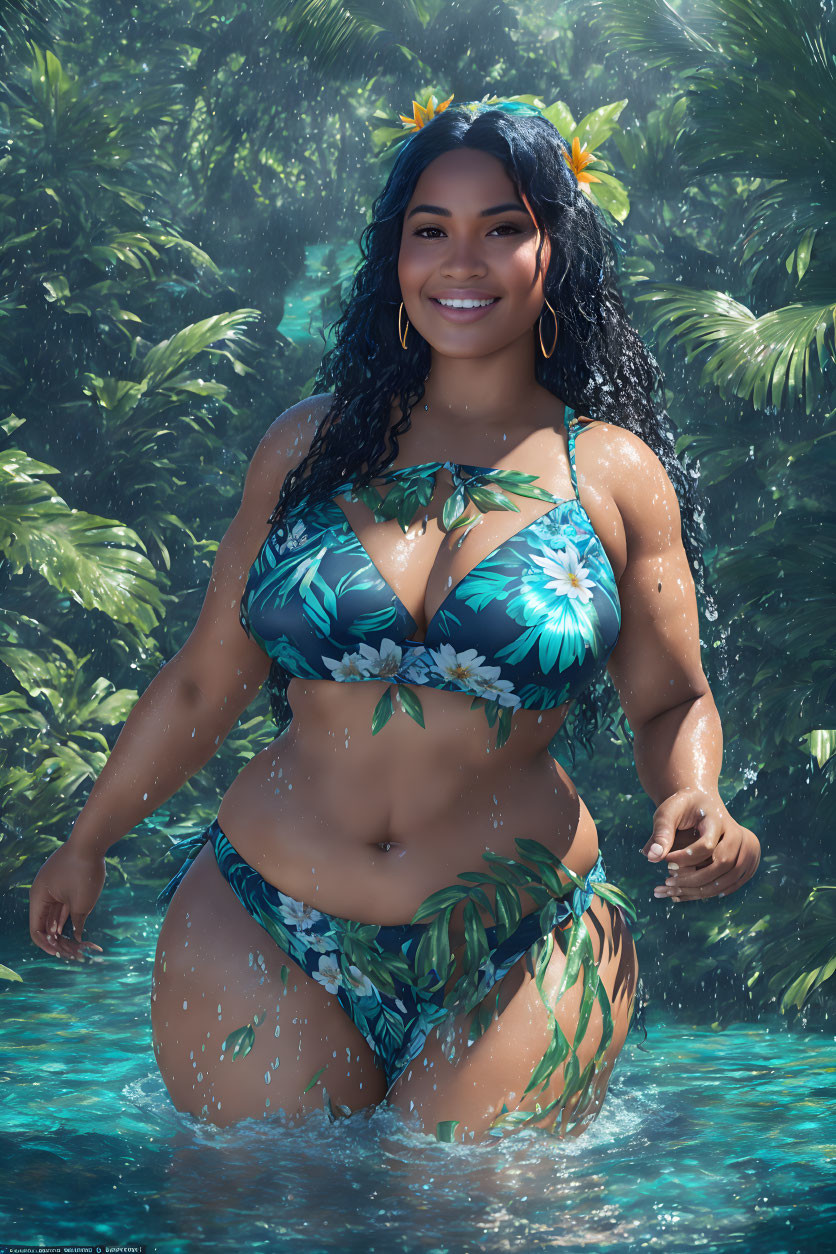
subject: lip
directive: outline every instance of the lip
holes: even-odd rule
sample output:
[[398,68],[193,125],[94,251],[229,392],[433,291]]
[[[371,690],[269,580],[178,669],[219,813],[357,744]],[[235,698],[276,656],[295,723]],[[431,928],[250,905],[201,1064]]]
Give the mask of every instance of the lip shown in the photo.
[[[453,323],[468,323],[476,321],[490,313],[500,301],[500,297],[494,297],[492,304],[481,307],[467,308],[455,308],[442,305],[437,297],[429,297],[440,316]],[[458,293],[454,296],[447,296],[443,294],[444,299],[489,299],[488,294],[482,293]]]

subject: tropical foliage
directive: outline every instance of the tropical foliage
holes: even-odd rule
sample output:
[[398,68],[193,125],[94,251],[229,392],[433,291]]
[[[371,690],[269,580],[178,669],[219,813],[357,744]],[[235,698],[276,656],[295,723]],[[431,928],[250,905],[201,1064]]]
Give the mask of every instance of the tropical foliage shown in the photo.
[[[638,901],[644,987],[702,1017],[716,1025],[771,1008],[821,1024],[833,1008],[835,876],[831,857],[836,733],[832,660],[836,275],[836,54],[832,21],[817,0],[572,0],[560,7],[542,0],[276,1],[269,5],[181,3],[43,5],[21,1],[3,6],[0,90],[0,730],[0,881],[23,926],[27,885],[46,853],[64,838],[136,695],[185,639],[199,609],[215,548],[236,505],[249,456],[274,415],[309,391],[329,323],[336,316],[370,204],[385,174],[396,120],[416,100],[477,99],[494,92],[546,107],[571,146],[573,167],[620,232],[625,300],[667,374],[668,405],[709,496],[711,592],[701,607],[704,663],[724,721],[722,795],[737,820],[759,833],[765,854],[756,880],[730,899],[661,911],[638,855],[654,807],[639,789],[625,738],[616,727],[572,775],[598,824],[609,873]],[[140,897],[159,888],[164,841],[209,823],[223,787],[270,735],[261,697],[208,766],[108,858]],[[98,926],[114,926],[104,895]]]

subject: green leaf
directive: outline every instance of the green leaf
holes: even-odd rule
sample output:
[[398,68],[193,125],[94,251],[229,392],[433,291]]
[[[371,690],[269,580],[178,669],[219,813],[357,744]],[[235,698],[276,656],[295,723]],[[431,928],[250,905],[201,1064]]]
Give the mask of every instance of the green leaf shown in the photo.
[[28,565],[58,590],[67,594],[86,609],[100,610],[118,622],[129,624],[148,634],[159,624],[157,614],[162,613],[163,601],[152,562],[134,548],[146,548],[137,533],[117,521],[70,508],[51,486],[32,478],[32,474],[56,473],[55,469],[34,460],[18,448],[0,451],[0,549],[15,574]]
[[463,970],[469,974],[474,974],[483,961],[488,958],[490,950],[484,924],[473,901],[469,900],[465,903],[464,912],[465,951],[463,957]]
[[808,733],[803,739],[808,751],[816,760],[819,767],[823,767],[830,759],[836,751],[836,730],[830,729],[817,729]]
[[496,894],[497,943],[503,943],[518,925],[522,917],[522,908],[518,894],[512,887],[506,884],[498,884]]
[[[788,405],[803,397],[809,414],[818,394],[811,370],[814,360],[823,371],[822,351],[833,360],[836,337],[836,303],[795,303],[756,317],[748,308],[722,292],[684,288],[680,285],[655,285],[635,299],[654,304],[652,319],[662,348],[674,337],[684,346],[687,362],[704,350],[708,354],[698,383],[712,382],[723,395],[749,398],[758,410],[770,404],[781,407],[786,389]],[[818,346],[818,359],[812,351],[814,343]]]
[[410,717],[423,728],[425,726],[421,702],[415,694],[410,688],[403,684],[397,683],[397,694],[402,707]]
[[603,882],[591,884],[592,891],[600,897],[623,910],[627,918],[633,923],[637,922],[638,916],[637,906],[627,894],[617,886]]
[[554,1072],[563,1062],[569,1053],[570,1049],[569,1043],[558,1022],[554,1019],[552,1038],[543,1056],[533,1070],[530,1078],[523,1092],[523,1096],[538,1087],[546,1087]]
[[569,940],[566,955],[566,961],[557,995],[558,1003],[566,991],[574,985],[579,975],[581,963],[587,964],[590,968],[594,966],[594,955],[590,936],[585,926],[580,918],[575,918],[569,933]]
[[521,885],[529,882],[532,874],[529,868],[503,855],[499,855],[492,851],[486,851],[481,855],[492,867],[495,874],[508,882]]
[[533,839],[525,838],[515,838],[515,845],[520,853],[536,863],[551,866],[558,864],[558,860],[555,854],[541,843]]
[[569,868],[559,859],[555,859],[557,866],[569,879],[574,886],[579,889],[583,889],[585,885],[585,877],[580,875]]
[[509,706],[502,706],[499,711],[497,733],[495,745],[497,749],[501,748],[507,741],[510,735],[513,715],[513,709]]
[[375,706],[372,717],[372,735],[376,735],[388,721],[391,717],[393,712],[392,703],[392,689],[388,685]]
[[327,1068],[329,1064],[326,1064],[316,1071],[308,1083],[302,1093],[306,1093],[311,1090],[319,1078]]
[[516,471],[499,469],[494,471],[489,477],[490,482],[495,483],[516,495],[550,501],[553,500],[553,494],[545,488],[532,486],[532,481],[536,480],[539,476]]
[[618,127],[618,119],[628,102],[626,98],[593,110],[580,120],[570,138],[577,136],[582,148],[585,144],[588,151],[593,152],[603,144]]
[[456,904],[469,895],[469,889],[459,885],[452,885],[433,892],[419,906],[411,920],[412,923],[420,922],[430,917],[439,911]]
[[474,872],[462,872],[457,874],[457,878],[469,883],[482,885],[486,883],[499,884],[500,880],[496,877],[484,871],[476,871]]
[[596,1073],[595,1060],[590,1059],[580,1076],[578,1084],[579,1095],[578,1100],[572,1111],[571,1118],[573,1127],[577,1127],[589,1110],[593,1107],[596,1097],[594,1083]]
[[466,508],[464,487],[460,487],[450,494],[444,504],[442,511],[442,526],[445,531],[449,531],[464,512]]
[[433,991],[444,986],[451,973],[453,962],[449,941],[449,924],[453,905],[440,912],[421,938],[415,958],[416,967],[425,981],[434,969],[438,978],[431,984],[427,986],[427,991]]
[[232,1059],[243,1058],[250,1052],[254,1044],[254,1031],[251,1025],[247,1025],[232,1032],[224,1039],[221,1045],[222,1052],[226,1053],[231,1046],[232,1049]]
[[483,512],[502,510],[508,510],[519,513],[521,509],[504,493],[498,489],[485,486],[477,486],[471,479],[466,486],[467,495],[476,506]]

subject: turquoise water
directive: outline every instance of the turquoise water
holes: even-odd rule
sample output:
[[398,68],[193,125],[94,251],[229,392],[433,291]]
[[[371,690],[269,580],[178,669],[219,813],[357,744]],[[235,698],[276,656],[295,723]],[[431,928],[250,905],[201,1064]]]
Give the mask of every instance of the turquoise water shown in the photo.
[[785,1254],[836,1249],[836,1046],[831,1036],[788,1032],[782,1020],[716,1032],[672,1020],[647,1007],[647,1040],[631,1033],[618,1061],[602,1114],[582,1137],[561,1143],[531,1130],[485,1146],[444,1145],[403,1125],[393,1111],[380,1110],[332,1123],[316,1111],[302,1128],[287,1129],[274,1117],[219,1130],[174,1111],[154,1062],[149,1015],[152,964],[160,919],[124,916],[125,938],[107,943],[93,924],[86,934],[108,951],[96,964],[59,963],[31,945],[26,929],[3,959],[23,977],[3,992],[0,1241],[38,1244],[141,1243],[153,1254],[261,1250],[275,1254],[454,1254],[550,1251],[745,1251],[749,1254]]

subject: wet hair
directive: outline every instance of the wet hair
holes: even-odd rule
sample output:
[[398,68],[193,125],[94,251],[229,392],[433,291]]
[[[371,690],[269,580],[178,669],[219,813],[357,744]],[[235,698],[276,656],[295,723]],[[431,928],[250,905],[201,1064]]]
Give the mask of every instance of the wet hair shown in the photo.
[[[535,380],[580,414],[626,428],[641,438],[658,456],[672,483],[680,505],[683,542],[700,595],[706,596],[702,536],[704,504],[697,490],[696,475],[677,456],[671,421],[664,406],[664,380],[659,366],[626,314],[617,278],[619,244],[602,212],[583,191],[562,153],[570,148],[555,126],[540,114],[512,114],[489,108],[476,114],[450,106],[414,134],[401,148],[360,239],[363,260],[357,267],[344,311],[335,324],[335,344],[324,356],[314,382],[314,392],[333,391],[333,400],[302,460],[286,477],[270,522],[278,525],[295,506],[328,499],[349,479],[362,488],[396,460],[399,437],[411,428],[410,410],[421,400],[431,363],[431,347],[413,327],[407,352],[398,338],[398,312],[401,300],[397,269],[404,214],[421,172],[439,155],[460,148],[476,149],[499,159],[516,189],[526,195],[537,223],[550,239],[551,255],[544,281],[545,296],[554,310],[560,331],[551,357],[535,354]],[[591,753],[593,736],[616,721],[618,703],[613,684],[605,674],[578,695],[549,749],[556,755],[561,743],[574,764],[576,741]],[[280,734],[293,717],[285,694],[290,676],[275,662],[267,681],[273,716]],[[392,423],[392,402],[397,397],[401,418]],[[622,716],[618,720],[628,740],[633,735]],[[543,245],[542,238],[536,256],[539,274]],[[552,339],[551,320],[547,318],[547,343]]]

